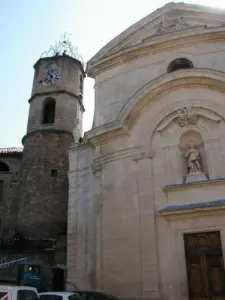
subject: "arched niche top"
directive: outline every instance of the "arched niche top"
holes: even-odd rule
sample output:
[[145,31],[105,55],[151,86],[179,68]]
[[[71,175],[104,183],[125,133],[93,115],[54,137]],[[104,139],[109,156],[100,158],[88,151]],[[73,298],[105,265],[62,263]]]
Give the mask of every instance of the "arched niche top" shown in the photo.
[[53,124],[55,120],[55,111],[56,103],[55,99],[51,97],[47,97],[44,101],[43,103],[42,110],[42,124]]
[[189,133],[190,133],[194,132],[200,136],[202,140],[207,140],[211,139],[211,135],[210,134],[207,130],[207,129],[199,125],[193,125],[188,127],[179,127],[172,133],[172,137],[170,139],[170,145],[179,145],[182,139],[182,136],[186,135]]
[[10,171],[9,166],[5,163],[1,161],[0,162],[0,172],[9,172]]
[[[188,124],[189,125],[180,126],[179,121],[177,126],[171,134],[171,136],[175,136],[177,137],[188,129],[196,130],[203,136],[204,140],[212,138],[210,134],[205,127],[200,126],[198,122],[198,117],[202,116],[210,120],[217,123],[224,120],[225,112],[225,108],[218,104],[215,106],[213,102],[209,100],[204,100],[204,107],[200,106],[198,99],[193,99],[189,101],[189,105],[195,110],[195,114],[197,118],[196,122]],[[149,124],[150,132],[149,134],[151,143],[153,138],[154,132],[158,132],[159,134],[173,121],[177,118],[177,113],[180,108],[184,107],[182,99],[176,102],[166,106],[162,108],[160,112],[153,118],[151,120]],[[179,143],[176,141],[172,138],[168,137],[170,145]],[[165,142],[168,143],[168,141]]]
[[[156,130],[161,133],[172,121],[177,121],[177,122],[181,127],[185,126],[186,119],[188,116],[189,120],[189,123],[192,125],[196,123],[201,116],[213,122],[219,122],[224,118],[221,114],[220,116],[220,110],[218,114],[214,111],[213,111],[208,108],[196,105],[192,106],[191,105],[187,106],[179,104],[180,106],[169,115],[166,116],[161,122],[161,119],[159,125]],[[198,102],[198,100],[195,101]]]
[[191,141],[194,145],[198,145],[203,142],[202,134],[197,131],[199,130],[189,129],[187,130],[181,134],[180,139],[179,145],[183,148],[187,148]]

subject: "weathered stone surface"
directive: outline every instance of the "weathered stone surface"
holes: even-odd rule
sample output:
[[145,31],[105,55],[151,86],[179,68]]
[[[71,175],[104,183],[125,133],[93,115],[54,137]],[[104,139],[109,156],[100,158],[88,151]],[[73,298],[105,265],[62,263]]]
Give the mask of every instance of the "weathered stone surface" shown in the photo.
[[[82,122],[82,117],[83,107],[81,102],[82,96],[80,93],[80,76],[84,76],[81,64],[67,55],[41,59],[34,65],[35,71],[34,81],[31,100],[29,100],[30,106],[27,130],[27,135],[23,138],[24,148],[20,176],[18,184],[18,188],[14,202],[18,209],[16,226],[15,230],[27,236],[37,236],[54,237],[62,235],[66,235],[67,227],[68,185],[68,170],[69,168],[67,151],[73,140],[72,132],[75,125],[77,116]],[[42,85],[44,73],[46,68],[54,62],[60,70],[60,79],[54,84]],[[43,107],[44,102],[49,96],[55,100],[55,109],[53,123],[43,123]]]
[[9,236],[14,232],[15,222],[12,220],[16,220],[11,216],[14,216],[15,208],[13,204],[13,200],[15,193],[16,188],[18,181],[20,167],[22,159],[22,148],[14,149],[16,148],[4,148],[0,150],[0,162],[4,163],[8,166],[9,170],[8,172],[0,172],[0,181],[3,181],[3,188],[0,203],[0,236]]
[[[103,48],[88,64],[87,70],[89,75],[95,79],[95,108],[93,128],[85,134],[83,145],[74,144],[69,152],[69,166],[68,243],[68,280],[80,289],[94,289],[106,291],[124,299],[188,299],[188,288],[184,244],[184,234],[196,232],[220,231],[223,255],[225,251],[225,236],[224,205],[207,207],[207,204],[224,198],[225,192],[225,104],[224,100],[225,84],[224,39],[224,12],[178,3],[171,3],[142,20],[117,37]],[[169,73],[169,64],[180,57],[190,61],[193,68],[182,68]],[[205,180],[189,182],[188,175],[194,172],[194,165],[198,165],[195,160],[199,161],[201,171]],[[195,155],[185,155],[190,142],[194,143]],[[178,212],[176,208],[180,205],[184,208]],[[183,22],[171,22],[179,19]],[[202,19],[206,13],[207,20]]]
[[[49,237],[57,239],[55,247],[51,252],[34,248],[29,251],[25,248],[19,251],[14,249],[2,250],[0,256],[5,256],[7,260],[28,256],[29,260],[39,260],[46,279],[46,288],[52,289],[52,273],[51,269],[56,268],[66,269],[68,190],[68,172],[69,168],[68,155],[68,150],[73,140],[73,131],[78,119],[82,122],[82,116],[84,109],[82,102],[83,79],[85,75],[81,63],[66,55],[47,58],[41,59],[34,65],[35,71],[32,93],[29,102],[30,106],[27,129],[27,133],[23,139],[24,148],[22,155],[17,162],[16,157],[7,155],[3,158],[0,150],[0,157],[10,165],[10,171],[6,174],[0,174],[0,180],[4,178],[4,200],[0,205],[0,217],[3,221],[0,233],[4,236],[11,237],[16,233],[39,239]],[[54,62],[60,70],[61,76],[55,84],[43,85],[43,70]],[[43,110],[45,101],[48,97],[55,99],[55,112],[52,124],[43,124]],[[82,135],[82,126],[79,127],[80,133]]]
[[[68,158],[67,149],[72,141],[72,135],[68,133],[52,132],[42,132],[40,131],[28,136],[25,140],[23,158],[21,169],[22,170],[18,185],[19,185],[15,201],[18,202],[19,208],[17,216],[17,231],[27,235],[54,236],[62,233],[66,233],[67,227],[67,210],[68,188]],[[57,170],[57,176],[52,178],[51,170]]]

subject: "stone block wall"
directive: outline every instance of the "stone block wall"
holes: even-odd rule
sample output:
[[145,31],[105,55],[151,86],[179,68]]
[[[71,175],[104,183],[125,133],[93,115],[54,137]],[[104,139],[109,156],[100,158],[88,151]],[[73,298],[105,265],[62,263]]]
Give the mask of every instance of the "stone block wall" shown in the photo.
[[55,132],[37,132],[26,137],[24,141],[24,153],[18,189],[15,199],[15,205],[18,205],[17,226],[17,231],[27,235],[54,236],[59,234],[66,233],[67,227],[67,213],[68,191],[68,157],[67,150],[73,139],[72,134],[61,132]]
[[9,168],[9,172],[0,172],[0,180],[3,181],[3,193],[0,202],[0,236],[2,237],[11,235],[14,229],[15,225],[14,220],[15,220],[14,215],[14,209],[13,200],[18,180],[19,173],[22,157],[22,151],[18,153],[6,153],[8,149],[3,149],[3,153],[0,154],[0,162],[5,163]]
[[[27,129],[28,132],[32,132],[41,129],[57,129],[66,131],[71,132],[75,126],[76,116],[79,109],[81,109],[79,104],[77,98],[64,93],[52,93],[51,96],[40,95],[38,99],[33,99],[30,104],[29,115]],[[53,124],[42,124],[43,112],[43,105],[45,101],[48,97],[56,100],[55,119]],[[80,113],[81,117],[82,119],[82,113]]]

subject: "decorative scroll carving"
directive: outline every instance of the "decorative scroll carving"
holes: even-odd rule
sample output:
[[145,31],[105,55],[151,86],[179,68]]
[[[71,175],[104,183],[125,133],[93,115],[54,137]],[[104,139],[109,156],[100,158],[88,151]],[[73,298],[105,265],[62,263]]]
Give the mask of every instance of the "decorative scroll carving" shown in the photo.
[[136,161],[144,159],[150,159],[154,156],[153,155],[152,151],[146,150],[148,151],[143,151],[138,153],[133,156],[133,160]]
[[221,122],[222,118],[215,113],[215,112],[205,109],[194,108],[190,106],[191,107],[186,107],[178,109],[175,114],[171,114],[164,119],[160,124],[156,130],[161,133],[174,119],[176,119],[178,124],[182,127],[190,125],[196,125],[197,122],[199,117],[203,117],[213,122],[217,123]]
[[168,25],[162,22],[160,22],[159,28],[155,34],[162,34],[172,32],[177,30],[181,30],[186,28],[190,26],[186,23],[184,21],[183,17],[181,17],[178,19],[173,21],[173,23]]
[[181,109],[178,109],[177,114],[177,120],[178,124],[182,127],[190,125],[196,125],[198,116],[194,109],[191,107],[185,107]]

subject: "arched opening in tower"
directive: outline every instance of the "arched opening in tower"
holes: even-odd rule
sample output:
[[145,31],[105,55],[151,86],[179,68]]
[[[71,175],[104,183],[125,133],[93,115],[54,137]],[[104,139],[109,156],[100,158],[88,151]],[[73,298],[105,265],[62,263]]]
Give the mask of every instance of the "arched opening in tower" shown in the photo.
[[55,109],[56,103],[55,99],[51,98],[47,98],[44,103],[43,108],[43,117],[42,124],[50,124],[54,123],[55,117]]

